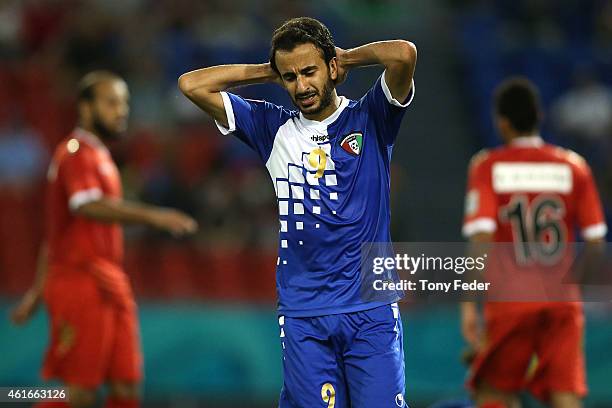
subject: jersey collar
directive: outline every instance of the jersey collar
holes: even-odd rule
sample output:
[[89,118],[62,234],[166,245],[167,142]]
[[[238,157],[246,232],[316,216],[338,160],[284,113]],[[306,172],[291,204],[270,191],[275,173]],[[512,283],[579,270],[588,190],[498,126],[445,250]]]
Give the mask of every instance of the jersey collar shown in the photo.
[[340,103],[336,111],[322,121],[311,120],[304,117],[301,111],[299,114],[299,118],[301,123],[306,127],[322,127],[326,128],[334,122],[348,105],[349,103],[349,99],[343,96],[339,96],[340,100]]
[[533,135],[531,136],[523,136],[515,138],[510,142],[511,145],[517,147],[541,147],[544,143],[543,139],[538,135]]

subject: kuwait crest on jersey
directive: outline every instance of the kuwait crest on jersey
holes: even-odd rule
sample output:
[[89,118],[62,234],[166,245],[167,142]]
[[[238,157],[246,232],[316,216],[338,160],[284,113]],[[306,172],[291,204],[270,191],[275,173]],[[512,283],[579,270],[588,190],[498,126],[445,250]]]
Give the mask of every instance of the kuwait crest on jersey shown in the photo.
[[362,147],[363,137],[362,133],[352,133],[343,138],[340,144],[343,149],[349,153],[353,155],[359,155],[361,151]]

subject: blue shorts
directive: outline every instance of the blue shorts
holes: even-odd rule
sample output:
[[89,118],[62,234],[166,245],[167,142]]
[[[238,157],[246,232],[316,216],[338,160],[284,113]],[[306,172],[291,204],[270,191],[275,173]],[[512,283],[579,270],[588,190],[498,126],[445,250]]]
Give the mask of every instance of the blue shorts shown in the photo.
[[405,381],[402,326],[398,305],[391,304],[360,312],[304,318],[279,317],[280,331],[283,359],[284,383],[279,402],[279,408],[387,408],[407,407],[404,398]]

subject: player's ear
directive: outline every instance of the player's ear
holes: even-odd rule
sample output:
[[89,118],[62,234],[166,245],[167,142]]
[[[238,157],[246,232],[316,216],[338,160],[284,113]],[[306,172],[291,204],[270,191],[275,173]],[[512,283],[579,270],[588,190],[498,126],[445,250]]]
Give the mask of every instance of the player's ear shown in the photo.
[[338,58],[334,57],[329,61],[328,65],[331,81],[336,81],[338,77],[338,70],[337,59]]

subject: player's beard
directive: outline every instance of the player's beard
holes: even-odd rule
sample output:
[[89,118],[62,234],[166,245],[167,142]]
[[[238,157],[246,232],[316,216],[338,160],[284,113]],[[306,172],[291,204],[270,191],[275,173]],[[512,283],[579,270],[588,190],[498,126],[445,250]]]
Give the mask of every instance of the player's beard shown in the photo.
[[94,115],[92,125],[94,132],[103,140],[109,142],[114,141],[119,139],[122,133],[123,132],[113,130],[103,123],[102,119],[98,115]]
[[[333,82],[330,77],[324,85],[321,93],[319,94],[320,100],[319,106],[316,109],[305,112],[301,109],[298,103],[294,100],[294,105],[303,113],[310,115],[317,115],[331,105],[333,101],[334,82]],[[297,99],[298,94],[295,98]]]

